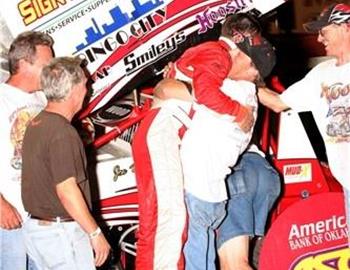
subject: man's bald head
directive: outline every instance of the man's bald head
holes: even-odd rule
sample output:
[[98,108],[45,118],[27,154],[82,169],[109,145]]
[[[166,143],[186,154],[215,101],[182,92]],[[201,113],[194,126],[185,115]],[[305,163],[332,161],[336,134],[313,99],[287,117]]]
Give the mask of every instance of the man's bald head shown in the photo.
[[155,86],[154,92],[154,96],[159,99],[161,100],[165,100],[173,98],[182,100],[187,101],[191,101],[193,100],[191,95],[185,83],[182,82],[174,79],[166,78],[162,80]]

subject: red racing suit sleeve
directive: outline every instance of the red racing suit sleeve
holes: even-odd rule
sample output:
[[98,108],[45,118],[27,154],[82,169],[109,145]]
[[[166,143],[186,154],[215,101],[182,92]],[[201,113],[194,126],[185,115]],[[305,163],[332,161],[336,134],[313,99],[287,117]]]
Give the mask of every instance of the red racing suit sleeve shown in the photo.
[[227,49],[218,42],[207,42],[187,50],[176,63],[177,69],[192,79],[194,90],[194,95],[197,102],[221,114],[227,114],[236,116],[236,121],[239,122],[246,111],[245,107],[238,102],[233,100],[222,92],[220,89],[225,78],[227,77],[232,64],[231,58]]

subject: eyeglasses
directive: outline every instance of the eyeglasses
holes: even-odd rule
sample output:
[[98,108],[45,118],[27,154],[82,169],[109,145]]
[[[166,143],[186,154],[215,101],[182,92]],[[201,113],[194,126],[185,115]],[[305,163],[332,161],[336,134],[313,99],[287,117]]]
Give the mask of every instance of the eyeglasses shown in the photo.
[[324,34],[325,31],[321,29],[322,30],[318,30],[318,35],[322,37],[324,37],[325,33]]
[[323,29],[318,30],[318,32],[319,36],[324,37],[331,28],[335,26],[336,27],[338,27],[342,25],[343,24],[339,24],[333,23],[327,26],[322,28]]

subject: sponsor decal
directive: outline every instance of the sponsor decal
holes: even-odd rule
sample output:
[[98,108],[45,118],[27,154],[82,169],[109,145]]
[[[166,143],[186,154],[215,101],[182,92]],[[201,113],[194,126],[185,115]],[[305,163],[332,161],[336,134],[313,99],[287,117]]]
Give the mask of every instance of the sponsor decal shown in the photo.
[[283,172],[285,183],[293,183],[308,182],[312,180],[312,167],[311,163],[301,163],[303,164],[299,164],[287,165],[283,167]]
[[[165,9],[156,9],[165,2],[160,0],[152,1],[147,1],[142,4],[139,1],[135,0],[132,2],[134,6],[134,10],[131,12],[123,12],[119,5],[108,11],[109,14],[112,19],[112,23],[99,23],[92,17],[92,26],[90,26],[84,30],[86,35],[85,41],[77,45],[76,48],[77,52],[81,51],[97,41],[100,41],[105,38],[102,42],[103,46],[102,50],[113,51],[116,47],[117,44],[124,45],[128,43],[130,36],[134,36],[135,38],[139,38],[149,32],[158,25],[157,16],[161,18],[160,24],[165,20]],[[91,63],[95,60],[91,52],[87,57]],[[112,39],[108,36],[113,33],[113,37]],[[128,29],[124,28],[129,25]]]
[[185,41],[186,39],[184,32],[180,32],[171,37],[163,42],[155,45],[153,44],[146,52],[142,51],[138,56],[136,53],[132,53],[124,58],[124,63],[126,67],[126,71],[127,75],[139,70],[149,65],[163,57],[177,50],[178,45]]
[[92,78],[94,81],[98,79],[102,79],[108,76],[110,72],[111,66],[107,66],[109,65],[105,66],[104,66],[100,68],[100,69],[96,71]]
[[196,18],[200,26],[198,33],[201,34],[206,32],[214,27],[214,24],[226,18],[227,15],[230,14],[236,13],[244,9],[253,3],[253,1],[251,0],[231,0],[233,1],[228,1],[226,5],[224,6],[220,6],[217,10],[213,10],[208,8],[201,14],[197,14]]
[[347,239],[348,232],[346,220],[345,216],[337,216],[333,215],[330,219],[323,220],[311,222],[307,224],[292,224],[290,230],[288,240],[289,238],[289,245],[291,250],[298,249],[314,245],[318,245],[325,241],[330,241],[342,239]]
[[19,12],[23,19],[23,21],[26,26],[34,22],[55,10],[62,6],[66,4],[68,2],[65,0],[23,0],[18,3],[18,8]]
[[349,234],[347,226],[344,203],[344,197],[343,193],[336,192],[320,193],[322,194],[313,195],[306,199],[301,200],[293,204],[280,214],[270,227],[263,244],[259,261],[259,270],[279,270],[283,269],[294,270],[337,270],[350,269],[350,251],[347,245]]
[[[93,35],[91,30],[87,31],[89,33],[86,39],[87,43],[86,44],[82,43],[76,47],[79,56],[85,59],[90,63],[95,62],[101,55],[104,56],[111,54],[114,51],[118,49],[118,46],[122,46],[127,45],[131,38],[138,39],[150,32],[155,28],[161,23],[165,21],[165,9],[160,9],[153,12],[147,16],[136,21],[131,24],[128,28],[124,28],[101,40],[96,44],[93,45],[86,48],[89,44],[99,39],[98,37]],[[84,50],[82,49],[87,48]]]

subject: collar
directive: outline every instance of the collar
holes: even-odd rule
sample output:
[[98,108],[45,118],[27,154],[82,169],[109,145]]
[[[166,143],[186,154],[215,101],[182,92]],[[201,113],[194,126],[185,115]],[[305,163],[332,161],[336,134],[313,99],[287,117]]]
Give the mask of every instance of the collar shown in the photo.
[[226,37],[222,36],[220,36],[219,40],[223,42],[224,44],[225,42],[225,45],[229,47],[230,50],[236,49],[237,47],[237,45],[230,39]]

